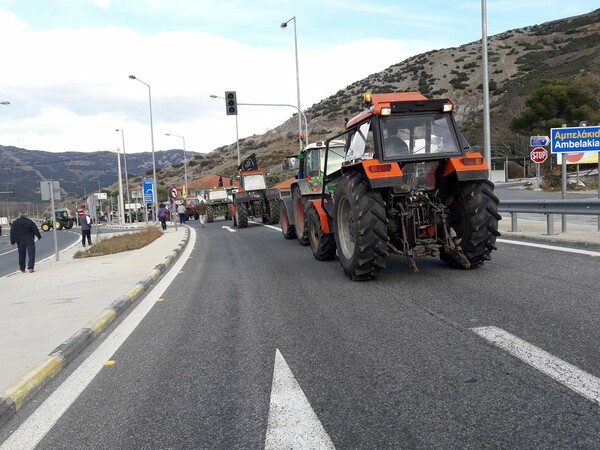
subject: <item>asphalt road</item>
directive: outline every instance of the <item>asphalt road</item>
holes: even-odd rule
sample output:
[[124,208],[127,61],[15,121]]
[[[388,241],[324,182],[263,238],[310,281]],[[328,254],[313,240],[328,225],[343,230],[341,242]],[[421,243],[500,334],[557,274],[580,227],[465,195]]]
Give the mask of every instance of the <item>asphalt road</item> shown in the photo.
[[[403,257],[389,257],[387,270],[375,281],[358,283],[347,280],[338,261],[320,262],[313,259],[310,249],[284,239],[278,230],[256,224],[233,233],[223,226],[232,222],[216,222],[198,231],[196,245],[169,287],[155,295],[165,301],[155,302],[143,320],[99,372],[39,443],[38,449],[250,448],[279,447],[270,440],[279,427],[311,421],[308,417],[269,416],[274,380],[283,376],[275,364],[277,350],[305,396],[316,420],[336,448],[600,448],[600,393],[594,401],[600,369],[597,347],[600,337],[600,305],[597,287],[600,258],[502,243],[484,268],[471,271],[452,270],[436,259],[419,259],[420,273],[411,273]],[[476,328],[494,326],[548,353],[529,352],[538,358],[555,357],[574,365],[563,369],[571,381],[590,375],[583,393],[557,381],[534,366],[476,334]],[[58,377],[35,404],[27,405],[0,434],[0,443],[55,389],[60,389],[74,367]],[[112,337],[90,348],[73,366],[98,352]]]

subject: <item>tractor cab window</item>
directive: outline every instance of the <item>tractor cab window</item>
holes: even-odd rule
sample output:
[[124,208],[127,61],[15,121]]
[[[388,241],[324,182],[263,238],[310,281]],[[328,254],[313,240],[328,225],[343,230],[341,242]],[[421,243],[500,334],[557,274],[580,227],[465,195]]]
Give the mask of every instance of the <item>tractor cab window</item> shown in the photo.
[[425,114],[409,116],[391,116],[382,120],[382,136],[385,159],[392,159],[410,156],[422,156],[445,153],[452,154],[460,154],[461,152],[449,114]]

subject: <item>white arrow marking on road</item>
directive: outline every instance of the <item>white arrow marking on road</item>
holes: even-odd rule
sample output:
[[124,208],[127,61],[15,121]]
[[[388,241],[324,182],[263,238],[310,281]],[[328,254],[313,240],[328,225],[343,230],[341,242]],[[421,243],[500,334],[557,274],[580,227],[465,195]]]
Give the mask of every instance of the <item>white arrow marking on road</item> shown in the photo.
[[234,229],[229,226],[222,226],[223,229],[226,229],[231,232],[236,232],[238,231]]
[[276,349],[275,361],[267,429],[265,443],[265,449],[336,449],[323,427],[282,355],[278,349]]

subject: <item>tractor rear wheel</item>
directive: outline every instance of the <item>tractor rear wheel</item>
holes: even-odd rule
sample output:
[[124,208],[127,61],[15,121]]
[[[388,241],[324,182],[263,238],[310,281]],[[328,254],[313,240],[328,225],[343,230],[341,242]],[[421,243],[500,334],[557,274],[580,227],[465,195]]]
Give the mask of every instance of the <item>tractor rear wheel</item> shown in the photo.
[[[493,184],[487,180],[458,183],[451,193],[451,202],[449,206],[449,213],[448,222],[453,235],[460,240],[460,246],[463,253],[469,261],[471,269],[482,266],[486,260],[490,260],[491,251],[496,250],[496,239],[500,234],[498,230],[498,221],[502,218],[498,213],[499,200],[493,193]],[[465,268],[442,249],[440,258],[450,266],[458,268]]]
[[270,218],[269,223],[269,224],[273,225],[278,224],[280,220],[280,216],[279,201],[278,199],[274,199],[269,201]]
[[336,252],[336,245],[334,235],[329,233],[324,233],[322,227],[320,217],[314,205],[310,204],[307,211],[309,236],[309,239],[312,252],[315,259],[323,261],[334,259]]
[[334,222],[335,239],[341,264],[347,276],[356,281],[367,280],[376,277],[381,270],[385,268],[385,261],[388,254],[387,243],[389,239],[387,233],[387,219],[385,215],[385,204],[379,192],[372,189],[362,174],[355,172],[343,175],[335,191]]
[[285,239],[292,239],[296,238],[295,226],[290,224],[288,218],[288,213],[287,208],[284,202],[282,200],[280,208],[280,225],[283,235]]
[[248,211],[247,206],[243,203],[241,203],[237,205],[236,210],[236,217],[237,227],[240,228],[246,228],[248,225]]
[[70,229],[73,228],[73,223],[74,222],[70,221],[66,223],[65,227],[66,229]]
[[214,220],[214,210],[212,206],[208,206],[206,209],[206,213],[207,223],[212,223]]
[[294,212],[294,218],[296,234],[297,239],[301,246],[305,246],[309,245],[309,239],[308,232],[307,219],[305,213],[305,204],[304,200],[301,195],[299,188],[295,187],[292,191],[292,201]]

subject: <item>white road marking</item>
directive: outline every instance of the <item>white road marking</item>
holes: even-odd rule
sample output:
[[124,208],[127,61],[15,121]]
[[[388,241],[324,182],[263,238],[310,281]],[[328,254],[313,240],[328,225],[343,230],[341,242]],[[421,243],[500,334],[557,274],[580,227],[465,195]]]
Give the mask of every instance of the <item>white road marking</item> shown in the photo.
[[270,228],[277,231],[281,231],[281,228],[275,226],[262,223],[261,223],[254,221],[248,221],[251,223],[263,226],[269,228]]
[[196,237],[195,230],[190,227],[190,240],[181,256],[169,271],[156,286],[106,339],[31,415],[0,447],[0,450],[32,450],[44,437],[105,365],[106,361],[112,360],[114,355],[122,344],[141,322],[179,273],[182,266],[186,263],[194,245]]
[[472,328],[471,330],[485,339],[533,367],[594,403],[600,404],[600,379],[586,372],[571,364],[564,361],[533,345],[499,328],[491,326],[487,327]]
[[229,226],[222,226],[222,229],[225,229],[229,231],[230,232],[236,232],[238,231]]
[[[67,247],[59,251],[59,254],[64,252],[68,250],[77,245],[78,245],[79,241],[77,240],[71,244]],[[56,256],[53,252],[53,254],[45,258],[38,261],[36,261],[36,264],[52,259],[56,257]],[[20,269],[16,271],[8,274],[0,278],[1,279],[20,273]],[[5,253],[0,254],[0,256],[10,253],[17,250],[16,246],[14,249],[9,251]]]
[[278,348],[276,350],[272,387],[269,409],[268,422],[265,443],[265,449],[336,449],[323,427]]
[[566,252],[571,253],[581,254],[591,256],[598,257],[600,256],[600,252],[591,251],[580,249],[566,247],[562,247],[543,244],[529,242],[509,240],[503,239],[497,239],[497,242],[505,243],[515,245],[527,246],[532,247]]

